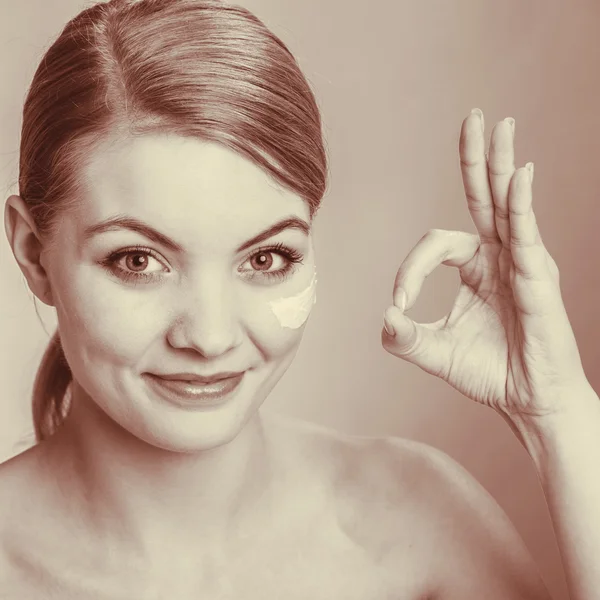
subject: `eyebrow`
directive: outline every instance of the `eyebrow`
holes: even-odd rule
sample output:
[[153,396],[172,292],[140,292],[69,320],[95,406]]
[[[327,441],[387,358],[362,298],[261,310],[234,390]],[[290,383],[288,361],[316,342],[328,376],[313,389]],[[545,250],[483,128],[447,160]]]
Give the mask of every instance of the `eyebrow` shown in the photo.
[[[133,217],[119,215],[106,219],[85,229],[83,236],[85,240],[101,233],[123,229],[129,230],[142,235],[154,242],[175,252],[183,252],[182,246],[144,222]],[[290,216],[279,221],[272,225],[241,245],[236,252],[241,252],[274,236],[287,229],[296,229],[308,235],[310,231],[310,225],[304,220],[295,216]]]
[[83,236],[85,240],[101,233],[123,229],[139,233],[152,241],[165,247],[175,252],[182,252],[182,247],[171,239],[140,220],[133,217],[118,215],[102,221],[87,228],[84,232]]
[[310,231],[310,226],[307,222],[300,218],[295,216],[291,216],[277,222],[241,245],[237,250],[237,254],[272,237],[285,230],[290,229],[298,230],[308,236]]

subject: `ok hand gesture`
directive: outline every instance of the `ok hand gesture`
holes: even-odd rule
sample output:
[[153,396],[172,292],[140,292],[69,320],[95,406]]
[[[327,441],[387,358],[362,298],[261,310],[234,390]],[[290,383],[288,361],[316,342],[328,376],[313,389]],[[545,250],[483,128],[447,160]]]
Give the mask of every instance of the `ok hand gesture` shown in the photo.
[[[542,242],[532,207],[533,164],[514,170],[514,119],[506,119],[495,126],[492,133],[488,159],[485,152],[483,117],[482,112],[475,108],[463,123],[460,138],[460,161],[467,204],[478,234],[455,231],[432,230],[419,241],[400,266],[394,285],[393,304],[386,311],[382,342],[386,350],[441,378],[465,395],[496,410],[509,419],[536,417],[568,409],[564,399],[572,397],[572,391],[588,384],[582,367],[576,342],[562,301],[557,266]],[[453,306],[445,317],[434,323],[418,324],[404,314],[416,301],[425,278],[442,263],[459,269],[461,284]]]

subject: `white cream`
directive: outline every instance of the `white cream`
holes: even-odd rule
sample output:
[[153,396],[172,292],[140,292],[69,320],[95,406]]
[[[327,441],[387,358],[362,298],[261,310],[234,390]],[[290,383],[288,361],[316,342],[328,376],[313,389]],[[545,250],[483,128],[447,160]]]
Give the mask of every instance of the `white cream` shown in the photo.
[[296,329],[302,326],[306,321],[314,304],[316,303],[316,288],[317,278],[315,272],[307,288],[295,295],[274,300],[269,303],[273,313],[282,327]]

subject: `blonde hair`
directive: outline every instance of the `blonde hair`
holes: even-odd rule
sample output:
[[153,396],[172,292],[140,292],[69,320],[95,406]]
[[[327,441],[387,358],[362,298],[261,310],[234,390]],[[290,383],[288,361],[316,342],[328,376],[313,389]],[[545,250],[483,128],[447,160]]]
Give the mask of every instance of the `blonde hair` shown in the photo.
[[[111,134],[136,135],[152,132],[168,132],[223,144],[261,166],[276,180],[305,199],[313,216],[320,204],[327,184],[327,165],[319,110],[312,92],[297,63],[283,42],[246,9],[211,0],[113,0],[91,6],[72,19],[47,51],[34,76],[24,107],[20,154],[19,193],[27,203],[42,237],[51,239],[58,216],[74,203],[82,190],[77,175],[91,148]],[[36,436],[39,441],[53,434],[68,413],[68,389],[72,376],[57,332],[50,342],[36,376],[33,395],[33,413]]]

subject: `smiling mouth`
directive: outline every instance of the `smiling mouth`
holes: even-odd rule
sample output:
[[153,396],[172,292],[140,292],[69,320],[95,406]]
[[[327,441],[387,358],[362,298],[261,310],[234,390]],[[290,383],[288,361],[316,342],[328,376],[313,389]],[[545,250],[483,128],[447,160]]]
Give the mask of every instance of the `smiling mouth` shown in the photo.
[[188,408],[205,408],[219,406],[223,404],[232,397],[243,379],[245,372],[238,373],[223,373],[207,377],[187,373],[163,375],[158,375],[145,372],[144,377],[150,388],[163,399],[178,406]]

